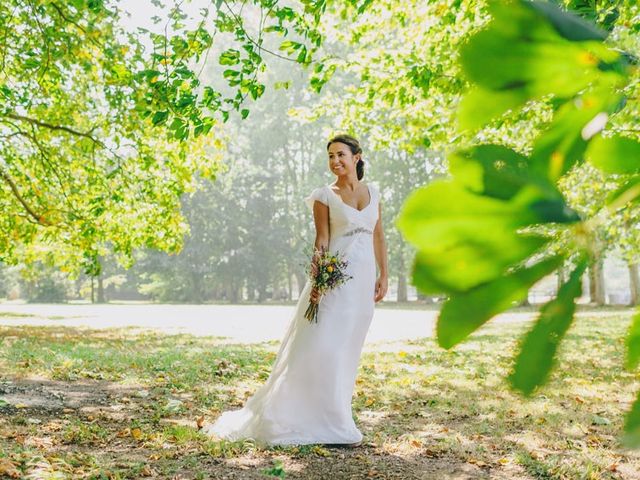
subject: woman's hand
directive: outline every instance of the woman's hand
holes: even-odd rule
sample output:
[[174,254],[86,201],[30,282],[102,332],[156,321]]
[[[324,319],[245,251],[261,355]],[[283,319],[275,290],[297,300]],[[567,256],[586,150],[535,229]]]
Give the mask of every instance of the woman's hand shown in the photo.
[[377,302],[381,300],[386,295],[388,287],[388,281],[386,275],[382,275],[378,277],[376,282],[375,287],[374,301]]

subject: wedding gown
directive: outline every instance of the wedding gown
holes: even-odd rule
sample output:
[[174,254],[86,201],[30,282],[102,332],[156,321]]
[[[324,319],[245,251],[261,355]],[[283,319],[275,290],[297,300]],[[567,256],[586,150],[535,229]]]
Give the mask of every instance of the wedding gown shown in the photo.
[[273,364],[269,378],[245,403],[241,409],[223,412],[216,421],[203,427],[203,433],[220,439],[235,440],[251,438],[258,444],[271,445],[326,443],[354,443],[362,440],[363,435],[354,422],[351,403],[362,348],[373,316],[376,267],[372,233],[378,219],[379,188],[375,185],[367,182],[370,200],[366,207],[359,210],[345,203],[328,185],[317,188],[304,200],[312,210],[315,199],[329,206],[330,232],[329,250],[341,252],[348,263],[346,273],[354,277],[323,295],[318,308],[318,323],[310,323],[304,316],[310,298],[311,282],[307,280]]

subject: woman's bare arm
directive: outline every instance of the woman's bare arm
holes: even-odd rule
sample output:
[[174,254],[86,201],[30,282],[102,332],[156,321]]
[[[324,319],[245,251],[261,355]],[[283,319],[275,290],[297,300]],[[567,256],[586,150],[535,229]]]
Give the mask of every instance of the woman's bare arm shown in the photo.
[[[329,243],[329,207],[316,199],[313,208],[313,212],[316,234],[314,245],[315,251],[312,261],[316,261],[315,253],[317,253],[321,248],[328,249]],[[311,301],[316,302],[319,300],[318,292],[313,288],[310,295]]]
[[374,228],[373,236],[375,257],[379,270],[379,276],[376,282],[375,293],[374,299],[376,302],[382,299],[386,294],[388,288],[387,253],[387,247],[382,224],[381,202],[379,204],[378,220]]

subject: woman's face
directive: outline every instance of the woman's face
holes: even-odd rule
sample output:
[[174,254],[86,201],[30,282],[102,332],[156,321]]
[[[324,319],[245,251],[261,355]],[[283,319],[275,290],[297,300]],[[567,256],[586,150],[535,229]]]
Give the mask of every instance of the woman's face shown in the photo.
[[359,159],[359,154],[353,155],[348,145],[341,142],[332,142],[328,149],[329,167],[333,173],[338,176],[350,176],[356,174],[356,164]]

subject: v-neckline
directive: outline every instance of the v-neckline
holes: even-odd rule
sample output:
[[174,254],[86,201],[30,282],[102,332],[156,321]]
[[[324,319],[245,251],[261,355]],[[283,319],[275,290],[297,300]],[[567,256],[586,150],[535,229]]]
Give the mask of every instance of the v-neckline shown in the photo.
[[329,190],[339,199],[342,204],[354,210],[355,211],[360,213],[367,209],[372,203],[373,200],[371,191],[369,185],[367,182],[366,187],[369,194],[369,203],[364,207],[360,210],[346,203],[339,194],[338,194],[333,190],[332,185],[328,185]]

